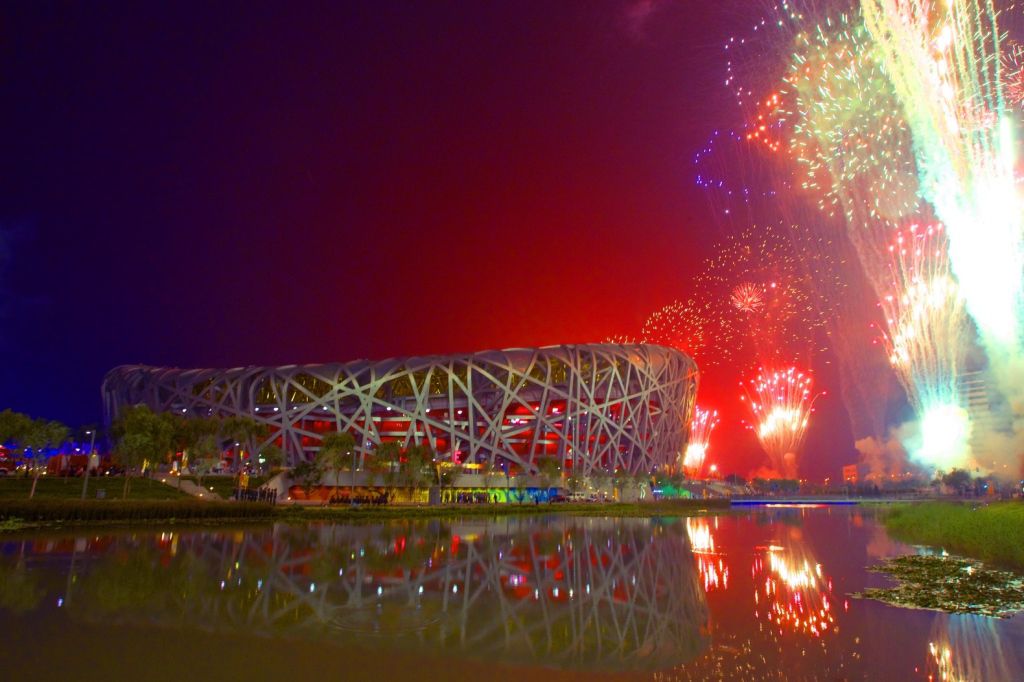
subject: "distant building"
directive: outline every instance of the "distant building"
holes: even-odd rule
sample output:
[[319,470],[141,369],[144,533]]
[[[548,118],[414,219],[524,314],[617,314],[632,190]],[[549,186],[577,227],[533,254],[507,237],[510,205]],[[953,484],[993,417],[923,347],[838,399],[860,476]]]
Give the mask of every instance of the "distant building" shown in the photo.
[[990,386],[986,371],[974,371],[961,374],[959,386],[964,403],[968,412],[972,429],[970,444],[972,460],[970,467],[975,470],[982,471],[992,468],[996,464],[994,454],[990,449],[991,443],[987,436],[998,433],[1012,434],[1013,426],[1005,401]]
[[981,447],[980,434],[994,426],[995,421],[991,411],[987,382],[982,371],[975,371],[962,374],[960,378],[960,390],[967,408],[973,428],[971,443],[972,450],[977,454]]
[[251,448],[256,451],[272,442],[280,446],[291,464],[314,456],[325,433],[345,430],[355,436],[360,461],[384,441],[401,445],[426,444],[443,458],[460,463],[482,463],[511,472],[532,471],[546,457],[583,476],[599,471],[647,472],[676,462],[684,448],[698,380],[698,366],[685,354],[665,347],[642,344],[589,344],[487,351],[465,355],[416,357],[317,365],[223,369],[181,369],[123,365],[108,372],[102,388],[106,419],[113,420],[124,406],[142,403],[153,409],[191,416],[246,416],[269,426],[270,436]]

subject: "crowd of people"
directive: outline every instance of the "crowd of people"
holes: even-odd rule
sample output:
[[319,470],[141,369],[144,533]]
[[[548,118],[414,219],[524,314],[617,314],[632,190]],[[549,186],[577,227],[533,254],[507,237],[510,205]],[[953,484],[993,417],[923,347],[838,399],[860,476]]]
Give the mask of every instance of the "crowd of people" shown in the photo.
[[259,488],[253,489],[238,487],[233,490],[232,499],[239,501],[256,502],[265,502],[271,504],[276,504],[278,492],[276,489],[269,489]]

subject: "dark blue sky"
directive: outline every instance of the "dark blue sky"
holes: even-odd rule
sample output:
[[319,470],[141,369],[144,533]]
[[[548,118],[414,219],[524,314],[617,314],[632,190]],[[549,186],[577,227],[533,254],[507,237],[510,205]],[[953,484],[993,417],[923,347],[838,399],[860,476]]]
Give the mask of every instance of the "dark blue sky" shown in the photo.
[[621,1],[603,2],[8,3],[0,12],[0,85],[5,103],[0,222],[8,260],[2,286],[0,405],[77,424],[100,419],[99,384],[107,369],[122,363],[203,366],[314,362],[593,340],[638,329],[645,315],[679,296],[720,230],[693,181],[692,154],[732,110],[724,88],[720,45],[738,18],[718,2]]

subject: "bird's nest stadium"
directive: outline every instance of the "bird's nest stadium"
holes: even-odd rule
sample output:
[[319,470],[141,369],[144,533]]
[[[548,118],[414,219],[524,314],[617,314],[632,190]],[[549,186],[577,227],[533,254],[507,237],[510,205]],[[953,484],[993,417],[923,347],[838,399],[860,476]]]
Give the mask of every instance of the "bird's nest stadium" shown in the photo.
[[685,446],[700,373],[693,360],[677,350],[649,344],[584,344],[486,351],[472,354],[398,358],[376,361],[223,369],[181,369],[134,365],[117,367],[108,373],[101,388],[107,420],[113,420],[124,406],[139,404],[185,416],[247,416],[270,427],[265,441],[252,444],[256,451],[273,442],[281,448],[290,465],[314,456],[325,433],[346,430],[355,437],[361,461],[383,442],[395,441],[402,447],[425,444],[441,457],[463,464],[484,464],[517,472],[535,472],[543,459],[550,458],[580,476],[617,471],[635,474],[675,465]]

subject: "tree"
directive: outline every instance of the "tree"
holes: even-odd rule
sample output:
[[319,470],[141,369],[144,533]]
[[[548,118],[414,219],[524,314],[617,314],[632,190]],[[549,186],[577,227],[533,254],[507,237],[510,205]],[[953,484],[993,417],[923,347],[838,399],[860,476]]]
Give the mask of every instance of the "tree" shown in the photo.
[[437,469],[438,473],[438,484],[442,492],[447,488],[449,491],[449,498],[454,497],[454,484],[458,474],[455,468],[442,466]]
[[201,486],[204,469],[209,470],[212,466],[209,460],[214,459],[219,462],[221,450],[217,437],[221,423],[218,418],[187,418],[171,413],[164,413],[160,416],[166,420],[171,429],[172,446],[170,456],[172,460],[176,452],[182,452],[181,467],[179,471],[178,486],[180,488],[181,477],[184,473],[186,465],[196,473]]
[[203,477],[213,472],[221,463],[223,452],[220,441],[216,434],[216,424],[208,426],[209,431],[198,425],[194,433],[194,438],[189,448],[189,469],[195,473],[199,486],[203,486]]
[[174,458],[178,452],[182,453],[178,481],[178,485],[180,489],[180,475],[185,467],[193,437],[192,433],[194,421],[173,413],[162,413],[162,417],[168,421],[172,430],[172,447],[168,459],[168,464],[173,468]]
[[607,491],[611,478],[609,474],[604,469],[597,468],[592,471],[589,478],[593,486],[601,492],[602,499],[606,499]]
[[281,448],[274,443],[270,443],[261,449],[258,456],[258,460],[262,466],[266,467],[268,473],[281,467],[284,462],[284,454]]
[[[240,444],[241,449],[251,454],[257,451],[259,444],[269,435],[269,430],[266,425],[248,417],[238,416],[233,416],[222,420],[220,434],[222,438],[230,441],[234,445]],[[232,469],[238,473],[241,469],[241,452],[236,448],[232,463]]]
[[113,424],[112,431],[115,441],[115,456],[125,469],[125,480],[122,497],[127,500],[132,470],[148,461],[154,461],[167,456],[174,446],[174,428],[171,422],[162,416],[151,411],[146,405],[127,406]]
[[957,492],[957,494],[963,495],[966,490],[971,484],[972,481],[970,473],[962,469],[953,469],[942,477],[942,483]]
[[315,462],[304,460],[297,465],[292,469],[291,477],[304,489],[307,499],[309,498],[313,487],[317,485],[320,481],[322,473],[320,469]]
[[541,485],[545,490],[545,494],[549,493],[550,489],[560,480],[561,474],[561,470],[558,462],[556,459],[545,457],[538,462],[535,466],[537,472],[540,479]]
[[9,409],[5,409],[0,414],[0,445],[10,442],[18,443],[31,424],[31,418],[21,413],[15,412]]
[[32,486],[30,490],[29,499],[33,499],[41,471],[45,467],[47,458],[46,452],[48,448],[59,447],[65,443],[70,433],[68,427],[56,421],[41,419],[36,419],[31,421],[28,431],[23,434],[20,443],[24,451],[30,449],[34,468],[34,474]]
[[[490,489],[498,487],[504,477],[504,472],[501,468],[493,466],[490,462],[484,462],[482,466],[481,472],[484,482],[484,486],[488,493],[490,498]],[[506,496],[507,498],[507,489]]]
[[24,441],[34,427],[32,418],[24,414],[7,409],[0,413],[0,445],[9,444],[13,453],[24,454]]
[[421,488],[425,482],[434,478],[433,469],[433,453],[428,445],[412,445],[406,449],[403,471],[403,477],[409,486],[415,490]]
[[[356,443],[354,438],[349,432],[333,432],[325,435],[316,458],[317,464],[322,470],[333,472],[336,486],[340,481],[340,472],[347,466],[351,458],[351,485],[353,494],[350,499],[354,498],[355,476],[355,455]],[[334,488],[332,488],[330,499],[334,497]]]
[[514,478],[516,490],[516,498],[521,504],[525,502],[525,495],[528,483],[523,471],[519,470]]
[[798,494],[800,490],[800,483],[798,479],[782,479],[778,481],[778,488],[783,494],[790,495]]
[[375,451],[375,458],[377,466],[384,470],[384,483],[386,487],[393,488],[396,484],[401,471],[401,450],[397,442],[390,441],[379,444]]
[[376,487],[381,480],[384,473],[383,467],[379,464],[373,456],[368,456],[363,459],[362,465],[359,467],[363,474],[365,485],[371,487]]
[[495,461],[498,466],[498,470],[504,478],[505,486],[505,502],[510,504],[512,501],[510,487],[511,489],[510,468],[512,464],[507,458],[503,458],[500,462]]

